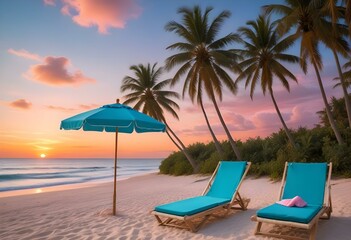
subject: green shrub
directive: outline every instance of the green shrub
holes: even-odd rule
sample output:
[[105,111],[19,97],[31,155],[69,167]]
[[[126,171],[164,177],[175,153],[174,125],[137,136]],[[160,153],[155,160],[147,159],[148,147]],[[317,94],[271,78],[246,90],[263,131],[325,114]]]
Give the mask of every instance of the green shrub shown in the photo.
[[192,144],[187,147],[188,152],[193,158],[198,163],[200,163],[211,156],[212,152],[216,151],[215,147],[213,143],[210,143],[206,145],[203,143],[194,143],[196,144]]
[[351,177],[351,146],[349,146],[345,144],[340,145],[338,144],[334,144],[330,141],[331,140],[327,138],[325,139],[324,140],[323,150],[324,160],[327,162],[332,162],[333,164],[333,172],[337,174],[340,174],[346,176]]
[[200,173],[206,174],[211,173],[213,173],[218,164],[219,161],[222,160],[219,154],[220,153],[214,152],[209,159],[205,160],[200,167]]
[[173,152],[172,154],[167,157],[167,158],[162,161],[160,166],[159,167],[160,173],[165,174],[173,174],[173,170],[177,162],[182,160],[183,158],[186,162],[186,159],[183,153],[181,152]]
[[240,150],[241,150],[243,160],[250,161],[254,164],[259,163],[265,160],[264,153],[263,148],[264,150],[264,145],[263,142],[265,141],[258,137],[258,138],[255,139],[251,138],[246,141],[242,146]]
[[176,176],[183,175],[188,175],[192,174],[193,170],[190,164],[187,160],[184,160],[183,158],[176,162],[172,169],[172,174]]

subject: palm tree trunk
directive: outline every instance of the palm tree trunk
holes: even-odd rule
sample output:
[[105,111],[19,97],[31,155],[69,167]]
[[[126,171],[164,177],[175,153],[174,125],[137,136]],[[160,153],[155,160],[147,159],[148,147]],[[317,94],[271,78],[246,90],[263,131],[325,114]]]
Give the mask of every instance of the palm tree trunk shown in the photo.
[[238,160],[241,160],[241,155],[239,150],[234,140],[231,135],[231,134],[226,125],[220,111],[216,101],[215,98],[216,97],[213,97],[211,98],[215,107],[217,114],[224,129],[227,135],[229,141],[236,156]]
[[343,76],[339,60],[337,53],[335,49],[332,49],[336,63],[342,88],[344,96],[346,109],[348,118],[349,126],[351,129],[351,104],[348,93],[346,87],[345,80]]
[[182,152],[185,156],[193,168],[193,172],[196,173],[198,172],[199,168],[199,167],[191,156],[187,151],[185,146],[182,142],[173,131],[166,122],[164,122],[167,128],[167,132],[169,131],[177,140],[179,142],[180,146],[174,142],[174,140],[170,137],[171,139],[175,144]]
[[280,120],[287,135],[290,142],[295,149],[297,149],[297,147],[293,138],[283,118],[277,104],[275,99],[273,93],[272,89],[270,89],[270,94],[275,108]]
[[206,121],[207,125],[212,137],[216,148],[220,155],[223,156],[224,154],[223,150],[220,144],[213,131],[211,127],[206,113],[204,108],[202,100],[200,98],[200,106]]
[[335,135],[339,145],[343,144],[343,140],[340,133],[337,128],[335,121],[333,118],[329,105],[327,99],[324,89],[323,85],[319,72],[318,68],[315,62],[313,61],[312,61],[317,77],[318,82],[322,96],[323,101],[325,105],[326,111],[328,118],[330,124],[333,131]]
[[168,129],[166,129],[166,132],[168,136],[174,144],[174,146],[175,144],[177,148],[181,151],[182,151],[182,149],[179,145],[173,138]]

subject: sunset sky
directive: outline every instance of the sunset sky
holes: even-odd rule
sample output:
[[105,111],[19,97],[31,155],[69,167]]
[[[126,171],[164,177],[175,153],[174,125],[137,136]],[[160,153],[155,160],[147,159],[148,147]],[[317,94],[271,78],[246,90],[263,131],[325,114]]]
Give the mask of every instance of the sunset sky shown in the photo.
[[[41,0],[21,1],[17,0],[1,0],[0,6],[0,158],[21,157],[35,158],[45,153],[48,158],[73,157],[113,157],[114,134],[104,132],[64,131],[59,129],[61,120],[84,111],[114,102],[123,95],[120,91],[122,79],[127,75],[132,75],[129,66],[137,64],[157,63],[162,67],[166,58],[176,52],[165,50],[168,45],[180,40],[174,33],[166,32],[163,27],[171,20],[181,21],[176,9],[183,6],[192,7],[197,4],[203,7],[212,6],[211,19],[225,9],[231,11],[232,15],[224,24],[218,37],[234,32],[247,21],[256,19],[262,5],[283,2],[278,0],[250,0],[244,1],[208,0]],[[244,140],[251,137],[264,137],[282,128],[269,96],[264,97],[258,85],[252,101],[247,90],[240,84],[237,96],[227,92],[224,96],[220,107],[226,122],[234,138]],[[319,121],[316,112],[324,108],[313,69],[309,67],[309,73],[305,76],[297,65],[287,67],[298,77],[299,84],[291,83],[291,90],[290,94],[278,84],[274,87],[277,102],[289,128],[296,128],[300,126],[312,127]],[[176,149],[165,133],[152,133],[138,134],[120,134],[119,141],[119,157],[165,157]],[[186,145],[197,142],[209,142],[211,138],[200,109],[186,97],[178,102],[181,108],[179,112],[180,120],[167,116],[168,123]],[[341,96],[341,89],[333,89],[336,68],[330,51],[321,46],[324,63],[323,79],[328,98]],[[205,105],[215,132],[220,140],[225,140],[226,137],[211,103],[206,98]],[[175,71],[164,73],[160,80],[171,78]],[[289,52],[298,55],[300,50],[295,45]],[[180,92],[182,83],[172,89]]]

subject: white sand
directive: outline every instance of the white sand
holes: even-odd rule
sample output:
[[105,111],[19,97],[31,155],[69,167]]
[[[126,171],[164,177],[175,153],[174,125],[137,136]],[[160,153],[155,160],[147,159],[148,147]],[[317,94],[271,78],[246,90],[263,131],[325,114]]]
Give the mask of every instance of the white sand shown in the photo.
[[[168,227],[158,226],[156,219],[150,213],[154,206],[176,200],[201,194],[209,178],[205,176],[190,176],[174,177],[154,174],[150,174],[118,182],[117,199],[117,216],[112,216],[108,214],[111,210],[112,194],[112,184],[110,183],[84,188],[11,197],[0,198],[0,240],[27,239],[161,239],[268,239],[252,235],[256,224],[250,221],[250,217],[254,214],[256,210],[276,201],[280,183],[273,183],[266,178],[254,179],[249,178],[245,180],[241,188],[241,195],[252,199],[246,211],[233,212],[226,217],[206,224],[196,233],[192,233],[186,230]],[[332,180],[333,211],[331,220],[321,220],[318,226],[317,239],[351,239],[351,179]]]

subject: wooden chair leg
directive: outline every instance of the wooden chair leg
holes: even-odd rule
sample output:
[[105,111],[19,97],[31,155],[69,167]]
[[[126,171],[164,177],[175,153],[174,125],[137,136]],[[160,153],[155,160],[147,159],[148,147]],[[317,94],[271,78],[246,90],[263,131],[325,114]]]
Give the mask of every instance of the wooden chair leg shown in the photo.
[[243,201],[243,200],[240,195],[239,192],[237,194],[238,202],[240,206],[243,210],[247,210],[245,209],[245,205]]
[[198,230],[191,221],[187,220],[184,220],[184,221],[189,228],[191,232],[196,232]]
[[317,223],[315,223],[310,230],[309,235],[309,240],[315,240],[316,238],[317,227]]
[[263,222],[257,222],[256,228],[254,233],[256,236],[259,232],[260,234],[262,223]]
[[161,220],[159,216],[155,215],[154,215],[160,225],[163,224],[163,221]]

